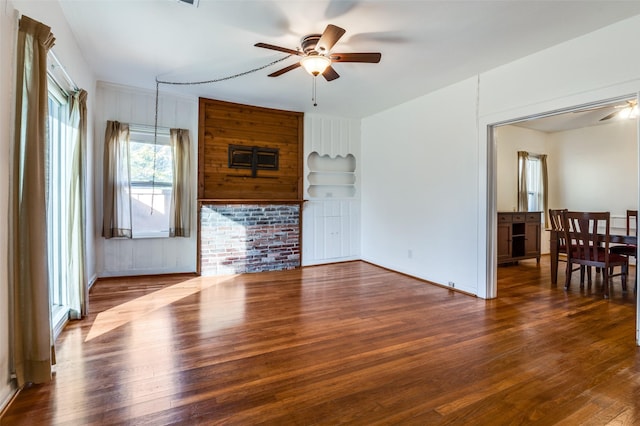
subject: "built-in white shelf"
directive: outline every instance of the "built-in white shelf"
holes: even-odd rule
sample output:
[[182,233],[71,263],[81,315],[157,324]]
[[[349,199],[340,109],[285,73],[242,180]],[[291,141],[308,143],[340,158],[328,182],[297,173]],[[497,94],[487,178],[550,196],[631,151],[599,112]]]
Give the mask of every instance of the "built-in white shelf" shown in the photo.
[[333,198],[354,197],[356,192],[355,184],[356,180],[355,170],[356,170],[356,158],[351,154],[344,156],[331,157],[328,155],[321,155],[315,151],[310,153],[307,159],[308,167],[310,171],[307,176],[309,184],[308,192],[311,197],[318,198]]

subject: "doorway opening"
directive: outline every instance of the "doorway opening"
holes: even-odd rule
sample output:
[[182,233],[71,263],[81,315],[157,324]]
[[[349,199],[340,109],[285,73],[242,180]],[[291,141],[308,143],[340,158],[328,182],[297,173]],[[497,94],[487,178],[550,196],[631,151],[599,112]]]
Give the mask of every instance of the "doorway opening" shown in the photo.
[[[517,211],[517,157],[516,152],[521,149],[534,151],[547,150],[550,145],[554,154],[550,159],[549,181],[564,182],[579,175],[581,161],[589,154],[596,155],[598,161],[607,166],[613,160],[607,156],[607,151],[612,151],[610,138],[605,144],[596,145],[587,141],[572,151],[579,151],[571,160],[571,166],[563,168],[553,160],[569,155],[558,148],[563,141],[593,133],[603,133],[612,128],[611,124],[617,122],[613,117],[627,105],[636,106],[638,95],[626,95],[600,101],[513,119],[488,125],[487,141],[488,157],[487,237],[489,250],[487,252],[487,298],[494,298],[498,296],[497,279],[497,216],[500,211]],[[625,160],[633,166],[627,168],[614,165],[610,167],[610,172],[603,171],[603,176],[607,178],[623,177],[627,188],[626,195],[631,191],[633,196],[618,202],[625,203],[625,208],[613,205],[596,209],[610,211],[613,216],[624,216],[626,207],[637,209],[640,189],[638,185],[639,145],[638,118],[631,117],[626,127],[632,129],[635,151],[632,156],[627,152]],[[550,183],[549,203],[545,208],[545,214],[551,208],[563,208],[568,207],[575,210],[589,210],[599,206],[588,207],[588,203],[592,203],[595,197],[587,198],[582,194],[567,196],[568,188]],[[543,255],[549,252],[549,239],[542,225],[541,250]],[[528,140],[527,136],[541,134],[543,141],[536,146],[536,141]],[[501,161],[509,161],[510,165],[505,169],[501,170]],[[520,135],[519,139],[509,141],[508,134]],[[505,194],[509,194],[510,199],[505,200]],[[504,175],[509,182],[505,186]],[[584,204],[577,201],[581,196]]]

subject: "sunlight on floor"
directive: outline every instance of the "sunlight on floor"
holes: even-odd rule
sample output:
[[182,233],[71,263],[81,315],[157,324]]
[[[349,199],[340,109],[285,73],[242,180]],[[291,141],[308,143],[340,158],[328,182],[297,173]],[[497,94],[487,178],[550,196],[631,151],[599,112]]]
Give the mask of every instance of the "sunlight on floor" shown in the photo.
[[232,279],[238,275],[225,275],[227,276],[203,277],[194,278],[186,281],[175,284],[114,307],[98,314],[85,340],[87,342],[106,333],[143,316],[173,303],[184,298]]

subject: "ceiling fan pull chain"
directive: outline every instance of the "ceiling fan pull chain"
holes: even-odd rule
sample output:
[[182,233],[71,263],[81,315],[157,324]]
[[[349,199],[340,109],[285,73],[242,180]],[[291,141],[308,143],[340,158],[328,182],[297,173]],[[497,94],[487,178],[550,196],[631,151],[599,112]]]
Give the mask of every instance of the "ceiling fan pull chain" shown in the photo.
[[154,124],[154,144],[153,165],[152,184],[151,199],[150,214],[152,217],[154,210],[155,183],[156,177],[156,162],[157,140],[158,118],[158,113],[159,87],[159,83],[156,79],[155,107]]
[[313,77],[312,82],[313,80],[312,87],[312,99],[314,107],[317,107],[317,89],[316,85],[317,77]]

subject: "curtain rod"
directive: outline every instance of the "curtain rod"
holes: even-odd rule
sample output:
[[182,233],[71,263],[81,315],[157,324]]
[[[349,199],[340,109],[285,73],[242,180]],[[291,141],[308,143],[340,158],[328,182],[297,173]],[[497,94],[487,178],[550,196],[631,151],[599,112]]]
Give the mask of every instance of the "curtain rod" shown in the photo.
[[61,70],[64,77],[71,86],[75,92],[79,90],[79,88],[70,76],[55,54],[51,48],[48,53],[50,54],[52,58],[55,62],[55,66],[57,66]]
[[131,131],[142,133],[149,133],[153,134],[157,130],[158,134],[159,133],[169,134],[171,128],[163,126],[145,125],[146,124],[129,123],[129,127]]

